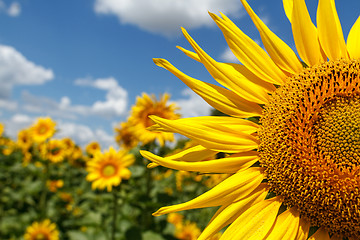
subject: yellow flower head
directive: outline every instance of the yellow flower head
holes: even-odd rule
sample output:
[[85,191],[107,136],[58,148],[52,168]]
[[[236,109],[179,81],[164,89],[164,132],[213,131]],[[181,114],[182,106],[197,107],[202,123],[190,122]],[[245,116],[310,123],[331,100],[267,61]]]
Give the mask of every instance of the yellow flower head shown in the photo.
[[18,132],[17,142],[16,142],[19,147],[24,151],[26,151],[31,147],[33,143],[32,136],[30,130],[26,129],[23,129]]
[[27,227],[24,237],[25,240],[59,240],[59,231],[58,231],[55,223],[50,223],[52,222],[48,219],[45,220],[41,222],[34,222],[31,226]]
[[52,139],[45,143],[40,146],[40,148],[41,154],[44,159],[47,159],[54,163],[62,162],[64,160],[66,152],[66,147],[63,141],[61,140],[56,139]]
[[96,153],[101,151],[101,147],[99,143],[97,142],[93,142],[89,143],[86,147],[86,152],[90,155],[92,156],[96,154]]
[[75,159],[73,160],[79,159],[83,157],[83,154],[81,148],[79,146],[75,146],[73,150],[71,155],[71,159]]
[[4,126],[1,122],[0,124],[0,137],[1,137],[4,131]]
[[176,227],[181,226],[183,221],[184,216],[178,213],[169,213],[167,217],[167,221],[172,224]]
[[97,189],[97,188],[102,190],[106,187],[108,191],[112,191],[112,186],[117,186],[121,183],[122,179],[130,179],[131,173],[128,168],[135,160],[133,155],[126,152],[128,151],[117,151],[111,146],[108,151],[104,153],[98,152],[94,157],[94,158],[87,162],[87,168],[88,174],[85,179],[92,182],[92,189]]
[[16,145],[14,141],[13,141],[9,138],[0,138],[0,144],[2,152],[5,155],[9,155],[16,149]]
[[[271,31],[254,12],[245,0],[240,0],[259,31],[265,50],[247,36],[225,15],[209,14],[221,30],[230,48],[241,64],[225,63],[218,62],[210,56],[183,30],[184,34],[195,52],[180,48],[186,55],[203,64],[219,85],[210,84],[187,76],[164,59],[154,59],[157,65],[168,70],[179,78],[213,107],[229,116],[214,116],[172,120],[159,117],[151,118],[156,124],[152,129],[179,133],[188,137],[198,144],[173,156],[163,158],[142,150],[142,155],[157,164],[179,170],[206,173],[225,173],[231,175],[206,193],[188,202],[159,209],[154,216],[195,208],[221,206],[209,224],[199,236],[198,240],[210,239],[216,232],[229,225],[220,239],[308,239],[310,226],[317,226],[318,230],[310,239],[352,239],[358,239],[360,235],[360,135],[359,131],[360,115],[360,17],[353,25],[345,42],[341,26],[333,0],[319,0],[317,12],[317,27],[313,24],[304,0],[284,0],[284,8],[291,25],[295,44],[300,60],[291,48]],[[214,152],[227,153],[220,158],[207,159]],[[287,209],[279,214],[280,205]]]
[[22,164],[24,167],[28,165],[31,161],[32,159],[32,154],[26,150],[24,151],[23,149],[22,153],[23,155],[22,160]]
[[164,94],[158,102],[154,94],[150,96],[145,93],[143,93],[142,97],[137,97],[136,104],[132,107],[129,119],[130,124],[135,128],[132,131],[136,138],[144,144],[146,144],[155,140],[159,141],[160,145],[164,145],[165,141],[173,141],[173,134],[166,132],[153,132],[146,129],[155,123],[149,117],[153,115],[166,119],[178,119],[180,114],[176,114],[175,111],[177,108],[175,104],[166,104],[170,97],[167,93]]
[[116,127],[115,130],[116,134],[115,139],[117,143],[118,143],[120,147],[126,150],[129,150],[133,148],[138,145],[138,140],[136,136],[134,134],[134,126],[133,126],[128,122],[122,122],[120,125],[120,127]]
[[56,122],[54,122],[51,118],[47,117],[45,118],[39,118],[37,121],[30,129],[32,136],[33,140],[38,143],[41,143],[53,136],[56,130],[55,128],[56,126]]
[[65,154],[67,157],[71,156],[73,152],[75,147],[75,143],[74,142],[71,138],[68,137],[66,138],[61,139],[61,140],[63,143],[65,147]]
[[74,200],[71,194],[66,192],[61,192],[60,191],[59,196],[63,201],[68,203],[71,204],[75,201]]
[[46,184],[49,190],[49,191],[54,192],[55,192],[60,188],[62,188],[64,184],[63,180],[59,179],[61,180],[47,180]]
[[177,227],[175,233],[175,237],[180,240],[197,240],[201,232],[199,228],[197,227],[196,223],[186,222],[185,223]]

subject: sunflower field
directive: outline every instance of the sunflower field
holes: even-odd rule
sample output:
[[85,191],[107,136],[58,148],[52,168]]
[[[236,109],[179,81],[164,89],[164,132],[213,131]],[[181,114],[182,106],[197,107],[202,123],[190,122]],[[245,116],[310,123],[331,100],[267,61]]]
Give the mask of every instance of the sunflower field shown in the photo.
[[[164,135],[152,133],[146,129],[153,123],[146,116],[154,114],[174,119],[180,117],[175,112],[177,106],[166,104],[169,96],[164,94],[158,102],[154,96],[143,94],[137,101],[127,122],[120,123],[115,130],[116,140],[119,146],[112,146],[108,149],[102,149],[98,142],[92,142],[82,148],[69,138],[56,139],[56,123],[50,117],[41,117],[32,125],[18,132],[16,140],[6,136],[6,126],[1,125],[0,152],[0,239],[50,240],[63,239],[75,240],[152,239],[156,240],[167,239],[196,239],[216,210],[211,208],[189,213],[185,216],[180,213],[173,213],[166,216],[155,217],[151,215],[161,207],[189,200],[204,192],[225,178],[228,174],[202,175],[185,171],[176,171],[152,164],[140,155],[140,150],[151,150],[162,156],[175,156],[179,150],[188,148],[193,145],[189,140],[182,138],[174,142],[174,136],[168,133]],[[213,238],[218,240],[219,234]]]

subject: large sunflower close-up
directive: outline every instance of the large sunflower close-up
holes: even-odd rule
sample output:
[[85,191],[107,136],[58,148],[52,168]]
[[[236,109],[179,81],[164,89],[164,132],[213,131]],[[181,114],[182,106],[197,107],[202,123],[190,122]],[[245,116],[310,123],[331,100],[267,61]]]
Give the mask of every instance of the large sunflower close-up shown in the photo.
[[59,238],[59,231],[58,231],[55,223],[53,223],[48,219],[45,220],[41,222],[34,222],[31,226],[27,227],[24,237],[25,240],[58,240]]
[[[206,173],[227,173],[232,175],[205,193],[190,201],[162,208],[155,212],[155,216],[184,210],[218,206],[218,210],[198,239],[205,240],[227,227],[220,239],[315,239],[319,240],[336,239],[359,239],[360,233],[360,129],[360,42],[360,17],[356,20],[345,41],[334,0],[319,0],[316,16],[316,27],[312,21],[304,0],[283,0],[284,10],[291,24],[297,54],[283,41],[272,32],[255,13],[245,0],[240,0],[259,32],[266,51],[244,33],[225,15],[209,14],[222,32],[231,50],[241,64],[217,62],[204,51],[183,28],[183,33],[195,51],[190,51],[179,47],[186,55],[203,64],[215,80],[224,87],[197,80],[185,74],[163,59],[154,59],[156,65],[165,68],[179,78],[210,105],[229,116],[218,117],[214,116],[170,120],[155,116],[149,116],[156,125],[150,128],[154,131],[179,133],[193,140],[197,145],[173,156],[161,157],[146,151],[141,151],[142,155],[154,163],[173,169]],[[208,159],[209,153],[228,153],[222,158]]]
[[117,151],[111,146],[108,151],[103,153],[99,152],[95,153],[95,156],[87,162],[87,169],[88,174],[85,179],[92,182],[92,189],[98,189],[102,190],[106,188],[108,192],[112,191],[112,187],[118,186],[124,178],[125,180],[130,179],[131,173],[128,167],[133,164],[135,160],[133,155],[124,150]]

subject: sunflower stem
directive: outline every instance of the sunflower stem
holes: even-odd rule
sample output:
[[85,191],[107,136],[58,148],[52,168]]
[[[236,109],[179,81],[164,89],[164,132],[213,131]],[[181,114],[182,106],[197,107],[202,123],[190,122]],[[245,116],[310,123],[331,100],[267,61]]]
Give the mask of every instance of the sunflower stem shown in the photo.
[[115,240],[116,228],[117,213],[118,209],[118,191],[119,185],[118,187],[114,187],[112,193],[113,191],[113,212],[112,227],[111,240]]

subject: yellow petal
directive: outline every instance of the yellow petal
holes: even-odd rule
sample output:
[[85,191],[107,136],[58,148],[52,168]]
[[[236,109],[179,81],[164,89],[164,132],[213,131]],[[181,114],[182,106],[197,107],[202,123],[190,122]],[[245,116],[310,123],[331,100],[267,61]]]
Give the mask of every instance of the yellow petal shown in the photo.
[[126,168],[122,168],[120,172],[120,174],[121,178],[125,179],[129,179],[131,176],[131,172],[130,170]]
[[[276,90],[275,86],[273,84],[264,81],[258,77],[245,67],[244,65],[232,63],[223,63],[217,62],[217,64],[222,65],[228,65],[230,66],[225,66],[225,68],[229,68],[230,67],[236,70],[248,80],[260,86],[265,89],[266,92],[271,93]],[[181,47],[177,47],[182,51],[189,57],[199,62],[201,62],[201,60],[197,54]],[[233,80],[233,84],[237,84],[240,82],[235,80]]]
[[208,104],[222,112],[232,116],[243,118],[254,116],[261,116],[262,108],[257,104],[253,102],[248,101],[231,91],[212,84],[207,83],[197,80],[186,75],[177,69],[167,61],[163,59],[154,59],[155,64],[166,69],[172,73],[181,80],[188,86],[196,93],[204,99]]
[[[204,146],[199,145],[192,147],[191,147],[174,154],[166,157],[169,159],[177,161],[201,161],[213,156],[217,153],[217,151],[213,151],[203,147]],[[147,168],[154,168],[159,166],[159,164],[152,162],[147,165]]]
[[[330,239],[333,240],[343,240],[343,238],[338,236],[333,235]],[[350,240],[352,240],[351,238]]]
[[293,5],[293,1],[295,0],[283,0],[283,5],[285,13],[287,17],[290,22],[292,21],[292,17]]
[[210,13],[210,15],[222,31],[229,46],[232,51],[242,64],[260,78],[265,81],[279,85],[283,84],[284,80],[286,79],[286,75],[281,71],[265,51],[259,46],[249,37],[240,30],[236,25],[223,15],[224,20],[214,14]]
[[189,162],[196,161],[201,161],[213,156],[217,153],[217,151],[213,151],[203,147],[204,146],[198,145],[191,147],[174,154],[167,156],[167,158],[176,161],[185,161]]
[[306,218],[300,218],[300,220],[298,232],[296,237],[295,240],[306,240],[308,237],[308,235],[310,227],[310,222],[305,219]]
[[282,69],[290,73],[294,74],[300,72],[303,68],[301,63],[292,49],[269,29],[254,12],[246,1],[247,0],[241,0],[244,7],[252,19],[255,25],[259,31],[261,38],[265,48],[273,61]]
[[[259,128],[259,125],[249,120],[224,116],[201,116],[199,117],[185,118],[173,120],[169,120],[173,122],[173,123],[186,125],[190,124],[211,126],[212,125],[217,125],[225,127],[230,128],[234,131],[240,131],[247,134],[251,134],[256,132]],[[165,131],[168,129],[155,124],[155,125],[152,126],[147,129],[153,130],[160,131]],[[160,117],[153,115],[155,116],[150,116],[150,118],[158,118]]]
[[330,237],[328,232],[323,228],[319,228],[308,240],[330,240]]
[[220,240],[237,239],[256,240],[260,239],[264,239],[272,227],[274,225],[279,208],[283,202],[280,202],[278,197],[276,197],[271,199],[265,200],[256,204],[251,207],[241,215],[229,226],[220,239]]
[[[248,133],[255,132],[256,128],[256,124],[252,123],[249,121],[241,119],[226,117],[218,118],[220,117],[201,117],[172,120],[164,119],[153,115],[149,117],[161,127],[165,130],[179,133],[194,140],[199,144],[209,149],[216,151],[233,153],[249,151],[258,148],[258,139]],[[247,133],[243,132],[244,131],[249,132]]]
[[191,209],[209,207],[222,205],[227,204],[236,197],[240,195],[246,195],[253,191],[260,184],[264,177],[262,173],[260,168],[251,167],[242,171],[237,172],[220,183],[210,190],[199,196],[187,202],[171,206],[161,208],[156,212],[152,215],[157,216],[169,213],[174,212]]
[[347,40],[347,49],[349,53],[350,57],[355,59],[360,58],[360,15],[352,27],[349,33]]
[[270,240],[276,240],[280,239],[285,240],[293,240],[296,238],[299,226],[300,216],[299,218],[300,213],[294,208],[291,208],[277,216],[276,221],[274,225],[265,239]]
[[334,0],[319,0],[317,14],[317,24],[319,33],[319,37],[321,45],[325,53],[330,60],[336,60],[342,58],[348,59],[348,55],[345,42],[343,35],[342,29],[337,13]]
[[202,50],[199,46],[190,36],[186,31],[186,30],[182,28],[183,33],[186,38],[197,53],[202,62],[214,79],[224,86],[235,92],[240,96],[249,101],[264,104],[268,103],[268,95],[266,91],[260,86],[248,80],[239,72],[230,65],[220,64],[210,57],[207,53]]
[[201,62],[201,60],[198,54],[188,50],[179,46],[176,47],[181,50],[183,52],[189,57],[199,62]]
[[266,184],[260,184],[255,190],[248,195],[243,197],[242,199],[236,202],[231,203],[228,205],[222,206],[215,214],[212,218],[207,226],[201,234],[197,240],[202,240],[211,239],[211,236],[216,233],[224,227],[232,223],[235,219],[252,206],[264,200],[268,192]]
[[[217,151],[213,151],[206,148],[200,145],[195,145],[197,146],[190,147],[186,149],[166,157],[168,159],[176,161],[187,161],[185,162],[200,161],[205,160],[216,155]],[[153,168],[159,166],[159,164],[152,162],[147,165],[148,168]]]
[[151,153],[146,151],[140,151],[140,154],[145,158],[156,163],[165,167],[179,170],[188,171],[192,171],[206,173],[234,173],[242,169],[247,168],[257,162],[259,158],[257,152],[253,151],[242,153],[237,153],[225,158],[212,160],[194,162],[190,162],[174,161],[166,157],[164,158]]
[[298,51],[299,55],[302,59],[308,66],[312,66],[319,63],[326,61],[323,57],[321,52],[321,48],[318,37],[318,32],[315,26],[312,22],[304,0],[293,0],[292,22],[291,20],[293,34],[296,47]]

